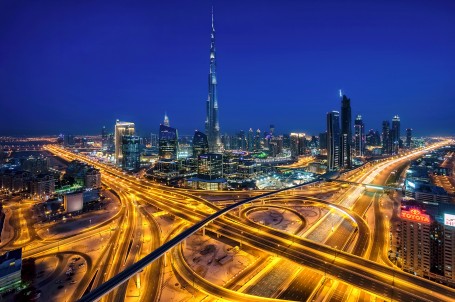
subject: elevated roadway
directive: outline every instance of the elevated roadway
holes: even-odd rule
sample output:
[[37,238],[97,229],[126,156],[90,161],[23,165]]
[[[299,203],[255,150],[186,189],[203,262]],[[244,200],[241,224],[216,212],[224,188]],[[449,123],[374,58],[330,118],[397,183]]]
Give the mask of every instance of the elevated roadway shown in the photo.
[[[399,272],[367,260],[314,243],[281,234],[276,235],[271,231],[256,233],[258,232],[230,218],[213,222],[210,226],[216,227],[215,231],[241,242],[252,245],[270,252],[274,252],[289,259],[328,273],[329,274],[346,282],[373,292],[378,292],[382,296],[389,296],[410,298],[404,301],[432,301],[436,295],[441,301],[450,301],[455,294],[452,290],[429,281],[405,273]],[[268,193],[233,204],[206,217],[150,254],[146,256],[81,299],[81,301],[90,301],[95,300],[130,278],[144,267],[158,258],[165,252],[182,240],[215,219],[220,217],[237,207],[246,203],[279,193],[285,190],[280,190],[275,192]],[[433,295],[428,294],[428,289],[433,290]],[[239,233],[240,228],[245,229]]]

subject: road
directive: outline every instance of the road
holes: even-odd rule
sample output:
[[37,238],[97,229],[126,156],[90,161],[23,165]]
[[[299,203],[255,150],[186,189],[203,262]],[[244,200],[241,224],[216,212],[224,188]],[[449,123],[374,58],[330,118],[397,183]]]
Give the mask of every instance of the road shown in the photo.
[[[326,269],[327,273],[348,283],[358,286],[387,297],[396,292],[393,296],[406,298],[410,301],[428,300],[433,297],[427,293],[427,289],[438,291],[443,295],[438,297],[447,302],[447,297],[453,296],[454,292],[431,282],[401,272],[393,271],[389,268],[346,253],[335,251],[323,245],[312,243],[290,235],[276,234],[274,230],[261,231],[259,236],[258,231],[250,226],[246,226],[230,218],[222,218],[210,223],[207,227],[221,234],[243,243],[251,245],[269,252],[274,252],[289,259],[322,271]],[[172,199],[158,205],[160,208],[167,207],[166,211],[173,213],[178,216],[183,216],[188,220],[194,222],[202,219],[216,210],[208,206],[205,210],[205,215],[197,213],[200,210],[194,211],[195,207],[180,199],[178,195],[185,195],[180,192],[170,194]],[[188,233],[193,232],[211,220],[206,218],[192,227],[186,232],[161,246],[154,255],[156,255],[186,237]],[[131,267],[131,272],[139,269],[146,263],[152,262],[154,257],[146,257]],[[211,217],[219,217],[236,206],[230,206]],[[179,209],[174,206],[170,207],[169,203],[175,204],[174,199],[178,199]],[[128,182],[130,187],[135,186],[138,181],[132,180]],[[136,190],[146,192],[138,183]],[[169,195],[163,191],[159,192],[162,198]],[[125,278],[125,274],[114,277]],[[107,281],[102,287],[110,286]],[[255,199],[249,199],[245,202],[253,201]],[[190,197],[185,196],[185,201]],[[333,262],[327,261],[333,258]],[[419,286],[412,285],[414,283]]]

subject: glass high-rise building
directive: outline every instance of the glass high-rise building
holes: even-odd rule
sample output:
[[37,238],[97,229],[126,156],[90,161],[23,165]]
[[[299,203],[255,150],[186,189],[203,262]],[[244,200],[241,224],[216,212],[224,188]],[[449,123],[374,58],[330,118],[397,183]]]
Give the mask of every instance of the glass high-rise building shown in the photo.
[[212,11],[212,28],[211,32],[210,55],[210,64],[208,80],[208,98],[206,104],[206,114],[205,129],[208,140],[210,152],[220,152],[222,149],[220,134],[220,129],[218,115],[217,85],[216,70],[216,59],[215,36],[215,30],[214,26],[213,9]]
[[248,151],[250,152],[254,151],[254,135],[253,130],[254,129],[250,128],[248,133],[247,140]]
[[178,133],[177,129],[164,125],[160,125],[159,132],[159,149],[158,154],[160,159],[176,160],[178,156]]
[[122,149],[122,137],[125,135],[134,135],[135,133],[135,124],[131,122],[124,122],[117,120],[116,119],[115,130],[115,161],[117,165],[121,165],[123,156]]
[[334,111],[327,113],[327,167],[328,171],[335,171],[339,169],[340,159],[340,137],[341,139],[340,131],[340,121],[339,123],[340,116],[338,111]]
[[341,139],[340,144],[341,142],[340,148],[341,152],[340,157],[340,168],[351,168],[352,160],[351,148],[352,132],[352,128],[351,124],[352,124],[351,112],[350,99],[343,95],[341,101],[342,102],[341,109]]
[[400,147],[400,137],[401,133],[400,124],[400,119],[398,115],[395,115],[392,120],[391,140],[393,150],[392,151],[394,154],[398,154],[398,151]]
[[412,136],[412,130],[411,128],[407,128],[406,131],[406,148],[410,149],[411,148]]
[[209,149],[207,137],[205,134],[197,130],[196,129],[193,139],[193,144],[192,148],[193,152],[193,157],[197,157],[202,154],[208,153]]
[[390,125],[389,121],[383,121],[382,126],[382,150],[383,154],[391,154],[392,152],[392,146],[390,129]]
[[365,145],[365,141],[364,124],[361,115],[357,115],[357,116],[354,123],[354,133],[355,131],[354,137],[354,141],[356,156],[364,156]]
[[254,142],[255,148],[254,146],[255,151],[260,151],[262,149],[261,144],[262,137],[261,136],[261,132],[259,128],[258,130],[257,128],[256,133],[254,140]]
[[223,177],[223,155],[221,154],[207,153],[209,154],[203,154],[198,156],[198,178],[206,180],[212,180],[219,179]]
[[107,148],[108,142],[108,134],[105,126],[103,126],[101,132],[101,141],[102,149],[104,152]]
[[323,150],[327,149],[327,132],[324,132],[319,134],[319,147],[322,151]]
[[290,136],[290,147],[291,157],[296,158],[300,155],[303,155],[305,152],[305,148],[306,148],[305,144],[306,138],[305,139],[306,134],[304,133],[291,133]]
[[130,171],[135,171],[139,170],[140,166],[140,139],[138,136],[130,135],[123,135],[122,138],[122,169]]

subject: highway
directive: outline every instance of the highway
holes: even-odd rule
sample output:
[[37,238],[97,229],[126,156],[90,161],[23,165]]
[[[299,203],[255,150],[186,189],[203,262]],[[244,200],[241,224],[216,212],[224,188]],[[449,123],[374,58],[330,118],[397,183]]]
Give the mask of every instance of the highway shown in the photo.
[[[327,266],[327,272],[334,276],[354,285],[364,288],[373,292],[379,291],[381,295],[395,291],[396,296],[407,295],[414,302],[416,298],[424,300],[430,296],[420,293],[425,288],[433,288],[449,297],[453,296],[454,292],[424,279],[420,280],[416,277],[396,271],[392,271],[388,268],[351,255],[336,251],[327,247],[294,238],[287,238],[282,234],[276,235],[270,230],[261,232],[260,240],[255,240],[254,234],[258,231],[251,230],[251,227],[245,226],[230,218],[217,220],[210,224],[207,228],[213,228],[217,231],[240,242],[261,248],[269,252],[275,252],[290,259],[323,271]],[[272,192],[259,197],[251,198],[228,207],[206,218],[191,227],[185,232],[183,237],[178,236],[171,241],[177,238],[182,239],[199,228],[204,226],[210,221],[221,216],[236,207],[241,205],[280,192]],[[126,281],[129,277],[124,273],[130,270],[139,269],[159,257],[158,253],[171,247],[171,242],[167,242],[155,251],[101,286],[106,287],[109,282],[114,279],[118,282]],[[359,280],[353,280],[354,277],[362,279],[368,277],[375,280],[382,280],[363,285]],[[189,221],[204,218],[193,211],[191,216]],[[424,285],[419,288],[411,287],[407,282],[412,282]],[[189,215],[173,209],[169,212],[183,215]],[[244,234],[239,233],[239,227],[245,228]],[[291,245],[292,245],[292,252],[283,248]],[[334,258],[332,265],[326,261]],[[415,297],[409,292],[416,291]],[[385,289],[384,292],[374,287]],[[145,191],[139,186],[138,190]],[[443,301],[448,299],[441,296]],[[373,267],[373,272],[368,270]],[[234,229],[231,225],[235,225]]]

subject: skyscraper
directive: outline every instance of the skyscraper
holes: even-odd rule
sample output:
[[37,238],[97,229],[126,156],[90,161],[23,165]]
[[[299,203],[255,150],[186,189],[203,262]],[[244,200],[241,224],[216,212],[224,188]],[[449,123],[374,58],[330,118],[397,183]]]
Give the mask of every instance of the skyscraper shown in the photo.
[[254,140],[254,145],[255,145],[254,147],[255,151],[260,151],[262,149],[261,146],[261,132],[259,128],[258,130],[257,128],[256,133]]
[[407,128],[406,131],[406,148],[410,149],[411,148],[412,134],[412,130],[411,128]]
[[101,135],[102,149],[103,151],[107,149],[108,139],[108,134],[105,126],[102,127]]
[[306,148],[305,144],[306,138],[305,139],[306,134],[304,133],[291,133],[290,136],[290,147],[291,157],[295,159],[296,158],[300,155],[306,154],[305,153],[305,148]]
[[242,150],[246,150],[247,148],[247,143],[245,134],[244,130],[240,130],[237,135],[237,145],[238,149]]
[[122,122],[118,120],[116,120],[115,129],[115,160],[117,165],[121,165],[123,156],[122,149],[122,142],[123,144],[122,137],[124,135],[134,135],[135,133],[135,124],[131,122]]
[[130,135],[122,135],[122,169],[130,171],[134,171],[139,170],[140,166],[140,139],[138,136]]
[[381,144],[381,136],[379,132],[372,129],[371,128],[366,136],[366,145],[371,146],[380,146]]
[[391,142],[393,147],[392,146],[393,150],[392,151],[394,154],[398,154],[398,150],[400,147],[400,137],[401,133],[400,128],[400,119],[398,115],[395,115],[392,120]]
[[193,139],[193,157],[198,157],[199,155],[207,153],[209,148],[208,143],[207,136],[203,133],[197,130],[196,129]]
[[328,113],[327,114],[327,167],[328,171],[335,171],[339,169],[340,159],[340,132],[339,111],[333,111]]
[[206,117],[205,126],[206,134],[208,139],[209,147],[210,152],[219,152],[221,148],[220,129],[218,117],[217,85],[216,72],[216,59],[215,36],[214,20],[213,13],[213,8],[212,11],[212,28],[211,33],[210,56],[210,65],[208,79],[208,97],[206,105]]
[[250,152],[254,151],[254,135],[253,130],[254,129],[250,128],[248,133],[247,140],[248,151]]
[[159,132],[159,158],[161,159],[176,160],[178,153],[178,134],[177,129],[163,125],[160,125]]
[[364,155],[365,145],[365,141],[364,124],[361,115],[357,115],[357,116],[354,123],[355,136],[354,134],[355,148],[356,156],[362,156]]
[[319,134],[319,147],[321,150],[326,149],[327,149],[327,132],[324,132]]
[[391,142],[390,125],[389,121],[383,121],[382,126],[382,153],[385,154],[391,154],[392,146]]
[[351,123],[352,125],[351,112],[350,99],[345,96],[347,95],[342,95],[341,116],[341,143],[340,150],[341,148],[340,161],[340,168],[351,168],[351,163],[352,159],[351,150],[352,130]]
[[270,128],[270,136],[273,137],[275,133],[275,126],[272,124],[271,123],[269,130]]

